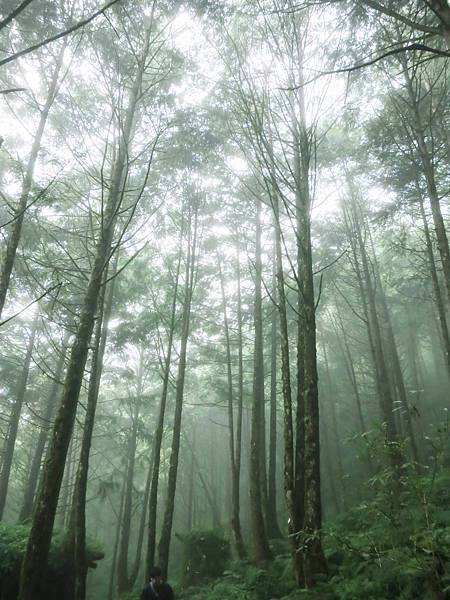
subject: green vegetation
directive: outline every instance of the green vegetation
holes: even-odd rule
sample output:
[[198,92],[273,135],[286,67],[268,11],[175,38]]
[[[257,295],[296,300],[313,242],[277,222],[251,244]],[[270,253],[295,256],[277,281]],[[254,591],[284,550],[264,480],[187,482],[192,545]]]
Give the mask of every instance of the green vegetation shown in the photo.
[[[29,525],[16,525],[0,522],[0,596],[3,600],[16,599],[20,572],[20,566],[25,552],[30,529]],[[45,582],[45,590],[48,600],[61,597],[61,591],[70,572],[70,549],[67,543],[66,533],[62,530],[58,529],[53,533]],[[96,540],[88,539],[86,549],[86,557],[87,567],[96,568],[96,562],[104,558],[104,551]]]
[[450,474],[448,470],[438,476],[408,476],[395,483],[387,470],[371,480],[370,486],[376,491],[372,501],[359,505],[336,519],[324,530],[324,547],[329,568],[329,579],[319,583],[313,591],[298,590],[294,581],[289,553],[278,555],[266,570],[246,563],[231,562],[223,576],[201,587],[193,587],[181,592],[177,597],[191,600],[262,600],[296,598],[308,600],[360,600],[382,599],[427,600],[450,597]]

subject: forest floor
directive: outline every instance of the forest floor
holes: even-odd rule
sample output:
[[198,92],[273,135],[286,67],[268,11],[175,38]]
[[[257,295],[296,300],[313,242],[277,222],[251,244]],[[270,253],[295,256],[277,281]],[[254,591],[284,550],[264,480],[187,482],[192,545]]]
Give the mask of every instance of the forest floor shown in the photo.
[[253,600],[290,599],[319,600],[397,599],[444,600],[450,598],[450,469],[431,476],[411,476],[395,483],[389,479],[389,472],[382,473],[371,481],[373,492],[372,499],[350,510],[333,521],[324,530],[324,546],[328,562],[329,575],[326,581],[319,582],[314,591],[300,590],[295,586],[287,546],[281,542],[275,542],[273,548],[277,555],[273,562],[265,569],[248,564],[232,562],[223,576],[200,587],[179,591],[177,598],[188,600]]

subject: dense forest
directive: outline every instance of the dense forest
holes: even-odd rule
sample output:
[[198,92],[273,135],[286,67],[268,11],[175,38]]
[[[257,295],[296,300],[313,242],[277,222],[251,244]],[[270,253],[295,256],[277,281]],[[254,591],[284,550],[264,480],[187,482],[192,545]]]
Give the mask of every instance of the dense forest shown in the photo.
[[199,600],[300,598],[311,599],[450,599],[450,256],[448,236],[450,208],[450,4],[445,0],[1,0],[0,7],[0,600],[137,600],[157,564],[179,598]]

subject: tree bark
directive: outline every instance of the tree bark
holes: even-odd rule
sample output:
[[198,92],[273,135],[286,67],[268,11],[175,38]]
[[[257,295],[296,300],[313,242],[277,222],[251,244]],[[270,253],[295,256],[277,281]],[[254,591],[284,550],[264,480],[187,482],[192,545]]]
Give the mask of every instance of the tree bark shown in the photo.
[[446,313],[434,257],[433,246],[427,218],[425,211],[424,204],[419,185],[415,184],[418,192],[418,196],[421,216],[423,224],[427,255],[437,311],[439,322],[445,362],[448,374],[450,379],[450,335],[446,317]]
[[89,460],[98,398],[108,331],[108,325],[112,309],[116,271],[117,267],[118,254],[117,252],[112,270],[112,278],[109,286],[108,293],[105,299],[107,277],[109,270],[105,268],[104,283],[100,293],[97,321],[95,329],[92,360],[85,419],[80,453],[72,503],[73,517],[73,530],[74,574],[74,600],[85,600],[86,594],[86,578],[87,572],[86,549],[86,501],[89,467]]
[[108,600],[113,600],[114,592],[114,578],[116,571],[116,567],[117,557],[120,539],[120,535],[122,520],[123,510],[125,495],[125,474],[121,491],[119,513],[117,517],[117,525],[112,558],[111,569],[109,578],[108,591]]
[[151,468],[154,459],[153,450],[152,450],[148,472],[147,474],[143,500],[143,507],[141,513],[141,517],[139,525],[135,557],[134,563],[129,576],[129,580],[132,586],[134,585],[138,577],[141,566],[141,560],[147,521],[148,506],[150,491],[152,469]]
[[269,459],[268,482],[267,516],[266,521],[269,538],[281,538],[282,536],[278,523],[277,508],[277,487],[276,482],[277,460],[277,357],[278,335],[278,324],[276,303],[277,303],[276,259],[274,255],[274,267],[272,291],[275,304],[272,308],[271,325],[271,353],[270,370],[271,374],[270,397],[269,438]]
[[[321,493],[319,407],[316,338],[316,301],[315,297],[311,239],[311,204],[310,179],[311,157],[311,138],[308,130],[305,103],[304,88],[300,87],[297,93],[299,116],[294,125],[294,166],[296,193],[296,220],[297,226],[296,237],[297,249],[298,320],[298,389],[297,428],[301,430],[301,435],[297,434],[297,443],[304,445],[304,454],[297,450],[296,461],[302,460],[304,467],[302,475],[304,479],[304,510],[303,531],[307,541],[304,545],[304,573],[306,587],[313,587],[317,581],[317,576],[326,573],[327,569],[321,541],[322,516]],[[298,31],[298,51],[300,61],[298,71],[300,81],[304,82],[303,71],[303,51]],[[296,464],[296,475],[301,466]]]
[[332,381],[331,377],[327,351],[325,343],[323,345],[323,353],[324,357],[328,400],[330,407],[331,423],[333,436],[334,446],[333,454],[336,460],[337,474],[341,489],[341,499],[342,505],[345,511],[348,510],[347,493],[345,482],[345,475],[343,467],[341,448],[341,443],[338,426],[338,421],[336,413],[336,404],[334,398]]
[[34,500],[46,444],[48,440],[50,429],[50,425],[55,409],[55,405],[61,385],[60,381],[63,375],[64,364],[66,360],[68,336],[66,336],[61,348],[53,381],[43,416],[44,425],[41,425],[25,489],[23,503],[19,517],[19,522],[23,522],[29,520],[32,513]]
[[447,0],[429,0],[428,3],[430,7],[439,19],[441,31],[448,49],[450,50],[450,7]]
[[258,200],[256,211],[255,272],[254,276],[255,288],[254,313],[254,327],[255,333],[254,354],[253,393],[252,403],[251,424],[249,489],[250,495],[250,523],[254,545],[254,558],[257,563],[262,563],[272,558],[268,542],[263,514],[261,491],[261,430],[262,412],[264,408],[264,367],[263,344],[262,305],[262,293],[261,289],[262,281],[261,246],[261,206]]
[[122,530],[117,563],[117,587],[119,596],[131,590],[133,584],[128,575],[128,551],[130,540],[133,505],[133,486],[136,456],[137,438],[140,411],[143,389],[143,362],[144,358],[143,351],[141,347],[140,352],[140,359],[138,377],[138,385],[136,402],[135,406],[131,408],[132,416],[132,428],[128,439],[126,476],[125,498],[122,519]]
[[[242,455],[242,438],[243,416],[244,377],[243,351],[242,314],[242,301],[241,278],[240,255],[238,241],[237,246],[236,273],[237,281],[237,333],[238,355],[238,376],[237,406],[236,429],[235,463],[236,477],[239,484],[236,489],[237,495],[234,501],[240,512],[240,490]],[[237,553],[244,555],[248,554],[242,538],[242,544]]]

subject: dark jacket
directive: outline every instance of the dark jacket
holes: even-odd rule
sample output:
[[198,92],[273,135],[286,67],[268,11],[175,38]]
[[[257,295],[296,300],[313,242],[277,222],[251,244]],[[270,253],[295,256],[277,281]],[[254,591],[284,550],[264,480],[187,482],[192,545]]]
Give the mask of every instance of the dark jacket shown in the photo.
[[141,600],[174,600],[174,596],[173,591],[171,587],[168,583],[164,582],[164,583],[158,585],[150,583],[144,588],[142,593]]

